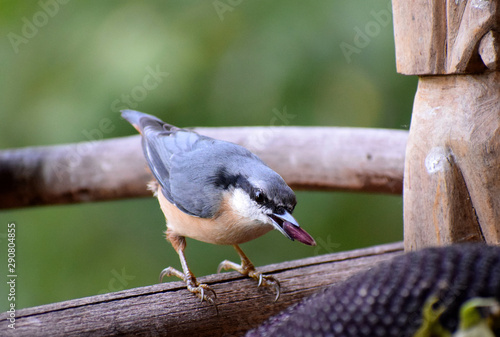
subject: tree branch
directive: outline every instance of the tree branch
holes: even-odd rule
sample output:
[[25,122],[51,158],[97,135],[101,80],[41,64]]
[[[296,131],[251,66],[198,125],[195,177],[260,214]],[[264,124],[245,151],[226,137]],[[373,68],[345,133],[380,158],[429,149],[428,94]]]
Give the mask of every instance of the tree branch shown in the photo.
[[[281,174],[292,188],[375,192],[401,194],[407,131],[353,128],[311,127],[247,127],[243,128],[202,128],[194,129],[199,133],[243,145],[258,155],[271,167]],[[146,167],[140,143],[140,135],[129,137],[45,147],[34,147],[0,151],[0,209],[40,205],[107,200],[151,195],[146,189],[146,183],[152,178]]]

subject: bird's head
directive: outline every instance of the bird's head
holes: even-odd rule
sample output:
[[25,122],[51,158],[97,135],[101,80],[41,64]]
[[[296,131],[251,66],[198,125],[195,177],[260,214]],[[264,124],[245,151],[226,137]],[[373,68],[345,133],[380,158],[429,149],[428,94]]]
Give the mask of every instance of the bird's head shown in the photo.
[[316,245],[315,240],[304,230],[300,227],[298,223],[292,215],[294,209],[297,202],[294,192],[276,172],[266,166],[262,166],[258,165],[249,175],[240,174],[232,177],[233,181],[231,188],[231,196],[230,200],[233,210],[249,221],[257,223],[270,225],[292,240],[296,240],[307,245]]

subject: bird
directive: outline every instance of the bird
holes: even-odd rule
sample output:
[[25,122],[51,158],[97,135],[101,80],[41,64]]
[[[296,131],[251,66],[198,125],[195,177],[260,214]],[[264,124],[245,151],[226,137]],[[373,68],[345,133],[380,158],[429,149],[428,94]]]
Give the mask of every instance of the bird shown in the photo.
[[186,248],[186,237],[215,245],[233,245],[240,258],[240,264],[225,260],[220,263],[217,272],[232,269],[258,281],[258,286],[273,287],[276,292],[275,301],[280,297],[280,282],[275,277],[258,272],[253,264],[238,245],[260,237],[275,228],[287,238],[312,246],[316,245],[315,241],[298,223],[292,215],[297,202],[295,194],[282,177],[268,166],[256,155],[247,149],[239,145],[201,135],[191,130],[180,128],[166,123],[155,116],[133,110],[122,110],[121,114],[141,135],[143,152],[150,170],[155,179],[148,185],[157,198],[166,219],[166,238],[172,245],[179,257],[182,271],[171,267],[165,268],[160,274],[160,282],[167,276],[176,276],[185,282],[188,290],[202,300],[215,305],[217,295],[213,289],[206,284],[199,283],[189,268],[184,252]]

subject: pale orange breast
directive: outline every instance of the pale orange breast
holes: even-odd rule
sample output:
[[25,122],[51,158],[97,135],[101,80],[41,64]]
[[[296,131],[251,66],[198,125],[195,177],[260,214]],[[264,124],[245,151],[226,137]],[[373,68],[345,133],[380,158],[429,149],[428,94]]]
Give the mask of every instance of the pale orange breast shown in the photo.
[[268,232],[273,229],[272,225],[248,221],[232,212],[226,199],[229,195],[222,201],[220,211],[212,218],[202,218],[189,215],[181,211],[174,205],[167,200],[159,187],[157,196],[162,210],[167,220],[167,227],[177,235],[188,237],[201,241],[214,244],[228,245],[239,244],[252,240]]

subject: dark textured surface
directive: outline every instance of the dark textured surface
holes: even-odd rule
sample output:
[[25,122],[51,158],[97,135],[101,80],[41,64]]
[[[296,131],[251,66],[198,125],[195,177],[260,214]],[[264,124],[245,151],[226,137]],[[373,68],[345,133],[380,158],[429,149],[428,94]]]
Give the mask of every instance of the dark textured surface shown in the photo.
[[443,306],[447,308],[441,317],[441,322],[450,332],[457,328],[457,314],[460,307],[466,300],[475,297],[494,297],[500,301],[500,248],[478,244],[462,244],[443,248],[430,248],[417,252],[409,253],[377,266],[371,270],[355,275],[341,284],[326,289],[306,299],[298,304],[271,318],[257,329],[249,332],[246,336],[396,336],[400,337],[413,335],[422,323],[422,309],[427,300],[434,295],[438,299],[437,306]]

